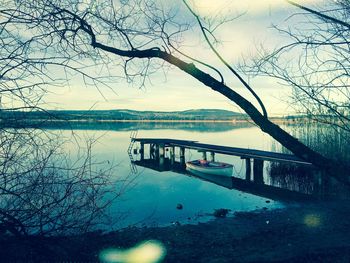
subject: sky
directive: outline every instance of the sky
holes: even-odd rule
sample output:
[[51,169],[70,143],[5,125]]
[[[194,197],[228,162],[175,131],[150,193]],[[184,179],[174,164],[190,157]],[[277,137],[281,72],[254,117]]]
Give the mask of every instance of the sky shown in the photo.
[[[190,109],[213,108],[241,111],[236,105],[219,94],[177,69],[172,68],[165,73],[161,71],[153,75],[143,88],[129,84],[122,78],[111,85],[113,90],[105,87],[96,88],[84,85],[82,81],[73,81],[68,85],[64,85],[51,91],[45,98],[46,107],[52,109],[126,109],[141,110],[174,111]],[[212,16],[219,13],[226,16],[235,16],[241,13],[246,13],[237,19],[221,27],[217,34],[218,38],[222,41],[217,48],[230,64],[234,66],[243,58],[248,58],[254,55],[257,46],[261,44],[268,48],[272,48],[285,41],[270,25],[275,24],[284,26],[289,23],[288,18],[296,9],[282,0],[252,0],[248,1],[234,0],[196,0],[191,2],[192,7],[202,16]],[[275,80],[261,77],[251,79],[246,78],[264,103],[270,115],[279,116],[293,114],[293,108],[286,102],[291,91],[289,88],[280,86]],[[212,63],[218,67],[223,68],[219,61],[206,46],[204,42],[195,34],[187,34],[184,38],[184,45],[183,50],[188,51],[191,55],[204,61]],[[232,75],[227,75],[225,81],[237,91],[256,104],[250,95]],[[308,5],[312,0],[302,2]]]

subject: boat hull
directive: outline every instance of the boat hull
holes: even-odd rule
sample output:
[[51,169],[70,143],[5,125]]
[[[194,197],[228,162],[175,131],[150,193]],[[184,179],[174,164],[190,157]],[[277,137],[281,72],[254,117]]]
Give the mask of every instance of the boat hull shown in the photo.
[[215,175],[219,175],[231,177],[233,172],[233,165],[225,163],[217,162],[203,162],[203,160],[194,160],[196,161],[191,161],[186,163],[186,169],[192,171],[194,171],[207,174]]

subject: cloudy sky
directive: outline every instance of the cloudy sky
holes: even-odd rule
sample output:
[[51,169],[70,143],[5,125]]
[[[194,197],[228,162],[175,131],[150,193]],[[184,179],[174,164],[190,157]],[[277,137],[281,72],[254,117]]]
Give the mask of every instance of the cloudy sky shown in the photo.
[[[63,86],[53,91],[45,99],[49,108],[56,109],[124,109],[147,110],[169,111],[202,108],[215,108],[240,111],[234,104],[202,84],[176,69],[172,69],[165,74],[161,72],[152,76],[146,87],[140,88],[129,84],[122,80],[117,81],[113,86],[113,91],[107,88],[101,87],[99,91],[93,87],[88,87],[78,82],[73,82],[68,86]],[[268,48],[272,48],[284,41],[271,26],[275,24],[281,26],[285,26],[292,22],[288,18],[296,9],[282,0],[252,0],[248,1],[234,0],[197,0],[192,2],[193,8],[204,17],[219,13],[229,16],[234,16],[244,12],[245,14],[222,27],[217,33],[221,41],[218,48],[228,62],[235,66],[243,57],[248,58],[255,54],[256,46],[263,45]],[[262,99],[271,115],[285,115],[294,111],[286,102],[291,91],[285,87],[281,88],[274,80],[261,77],[247,80]],[[210,51],[202,40],[187,34],[184,40],[184,50],[190,52],[192,56],[221,67],[217,59]],[[251,97],[242,87],[240,83],[235,80],[234,76],[226,75],[225,80],[232,88],[251,99]],[[309,4],[310,0],[302,3]]]

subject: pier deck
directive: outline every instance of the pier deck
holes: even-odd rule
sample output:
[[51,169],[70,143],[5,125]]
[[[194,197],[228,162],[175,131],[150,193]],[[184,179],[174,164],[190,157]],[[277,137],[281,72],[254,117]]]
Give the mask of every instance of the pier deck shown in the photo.
[[184,140],[171,139],[165,138],[132,138],[133,142],[138,142],[142,144],[149,144],[162,145],[162,147],[176,147],[188,149],[193,149],[202,152],[210,152],[241,157],[243,159],[255,159],[265,161],[285,162],[302,164],[305,165],[311,165],[311,163],[305,161],[291,154],[287,154],[274,152],[265,151],[253,149],[241,148],[225,146],[209,144],[200,143],[196,141]]

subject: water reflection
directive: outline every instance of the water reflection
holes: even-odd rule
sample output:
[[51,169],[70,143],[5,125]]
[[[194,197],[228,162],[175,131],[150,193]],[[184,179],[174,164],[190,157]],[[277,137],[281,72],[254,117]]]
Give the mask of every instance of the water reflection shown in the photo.
[[[136,161],[131,157],[131,162],[136,165],[148,168],[159,172],[170,171],[187,175],[192,175],[203,180],[211,182],[229,189],[234,189],[271,199],[288,201],[295,200],[324,200],[339,196],[334,194],[336,189],[340,186],[315,167],[309,164],[294,162],[289,154],[285,160],[279,155],[278,161],[272,158],[264,171],[264,159],[257,159],[259,152],[251,149],[235,148],[229,148],[221,146],[197,143],[190,141],[172,139],[150,138],[131,139],[130,150],[135,142],[141,145],[140,149],[135,148],[133,153],[140,159]],[[206,160],[206,150],[210,151],[213,162],[215,156],[219,153],[226,155],[231,155],[229,149],[237,151],[232,155],[237,155],[245,160],[245,179],[242,179],[240,173],[236,173],[231,177],[207,174],[203,171],[186,170],[185,162],[194,160],[195,158],[188,159],[185,155],[185,150],[187,146],[187,150],[194,149],[203,155],[204,160]],[[250,152],[255,154],[253,158],[253,169],[251,169],[251,157],[244,155]],[[175,152],[178,147],[180,152],[179,161],[175,162]],[[149,159],[145,158],[145,150],[148,145]],[[269,156],[270,152],[260,152],[265,156]],[[214,152],[216,148],[219,152]],[[225,148],[227,152],[223,153]]]
[[318,174],[317,176],[317,171],[314,167],[310,166],[305,166],[293,164],[281,163],[271,163],[268,167],[268,171],[270,182],[270,184],[279,187],[307,194],[311,194],[315,193],[316,189],[317,180]]
[[14,128],[32,128],[70,130],[78,130],[119,131],[150,130],[163,130],[167,129],[176,130],[181,130],[206,133],[209,132],[223,132],[238,129],[254,127],[251,123],[243,121],[244,122],[233,122],[211,121],[205,122],[183,121],[114,121],[88,122],[80,121],[57,121],[51,120],[49,121],[44,121],[29,123],[1,123],[1,127]]
[[191,170],[192,171],[187,170],[185,166],[179,162],[176,162],[172,164],[168,158],[166,158],[164,164],[165,165],[159,165],[159,161],[154,159],[148,159],[133,161],[135,165],[143,167],[154,170],[160,172],[170,171],[202,180],[209,182],[228,189],[234,189],[265,198],[270,199],[281,201],[302,201],[313,200],[314,196],[299,192],[289,190],[289,189],[277,187],[270,185],[265,184],[260,178],[255,178],[255,180],[244,179],[240,178],[234,176],[230,177],[219,175],[213,175]]
[[[130,163],[127,151],[130,141],[130,131],[116,130],[101,131],[97,130],[75,130],[76,134],[83,138],[84,134],[100,138],[94,148],[94,154],[102,160],[109,160],[118,165],[112,177],[115,181],[115,190],[122,192],[121,197],[112,205],[110,210],[114,217],[119,220],[116,228],[120,228],[135,224],[139,226],[146,225],[167,225],[173,222],[188,223],[208,220],[213,217],[205,217],[216,209],[227,208],[233,211],[247,211],[266,207],[270,209],[283,206],[282,201],[317,199],[321,196],[338,196],[343,195],[346,191],[338,191],[326,185],[333,185],[332,180],[328,180],[326,176],[315,173],[305,176],[300,169],[288,168],[291,174],[285,173],[285,168],[279,167],[273,163],[265,164],[263,177],[260,183],[245,174],[245,161],[237,157],[222,155],[215,155],[217,161],[235,164],[234,179],[212,177],[201,174],[189,174],[179,163],[179,152],[175,153],[177,160],[173,166],[169,167],[169,156],[170,150],[165,152],[165,160],[164,167],[159,167],[159,163],[150,160],[149,151],[145,148],[145,157],[142,161],[134,154],[136,169],[131,177]],[[183,126],[189,125],[188,129],[179,129],[171,128],[154,130],[150,128],[139,130],[138,137],[174,138],[196,140],[206,143],[264,150],[270,151],[274,145],[271,138],[255,127],[238,128],[207,131],[203,128],[200,132],[193,129],[188,123]],[[192,150],[186,155],[189,160],[200,159],[202,154]],[[74,147],[68,144],[67,149],[73,153]],[[177,209],[177,204],[181,204],[184,209]],[[309,173],[309,168],[304,171]],[[121,186],[120,182],[124,182]]]

